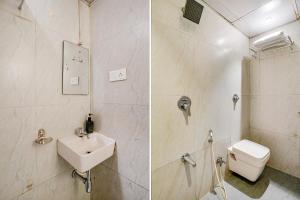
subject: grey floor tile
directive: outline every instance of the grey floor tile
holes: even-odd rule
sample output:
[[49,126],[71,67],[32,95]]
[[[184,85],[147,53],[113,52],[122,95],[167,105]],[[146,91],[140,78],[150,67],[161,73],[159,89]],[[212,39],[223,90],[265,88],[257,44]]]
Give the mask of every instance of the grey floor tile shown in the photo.
[[[262,200],[300,200],[300,179],[289,175],[269,167],[266,167],[263,173],[259,179],[254,183],[253,183],[238,175],[234,173],[227,173],[225,179],[225,187],[227,191],[228,196],[228,200],[251,200],[255,199]],[[200,200],[219,200],[216,195],[212,193],[209,193]]]

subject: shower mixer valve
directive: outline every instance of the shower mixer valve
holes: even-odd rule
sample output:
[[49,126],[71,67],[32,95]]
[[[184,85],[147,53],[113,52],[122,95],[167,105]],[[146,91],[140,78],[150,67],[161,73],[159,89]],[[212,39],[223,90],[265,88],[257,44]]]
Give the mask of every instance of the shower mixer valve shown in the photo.
[[234,106],[234,111],[236,106],[236,105],[239,100],[239,96],[236,94],[234,94],[232,99]]
[[218,157],[216,161],[216,165],[217,163],[220,167],[224,164],[226,164],[226,163],[223,159],[222,157]]
[[181,111],[185,112],[189,115],[187,116],[191,116],[190,107],[191,109],[191,100],[190,98],[186,96],[182,96],[178,101],[177,103],[178,107]]

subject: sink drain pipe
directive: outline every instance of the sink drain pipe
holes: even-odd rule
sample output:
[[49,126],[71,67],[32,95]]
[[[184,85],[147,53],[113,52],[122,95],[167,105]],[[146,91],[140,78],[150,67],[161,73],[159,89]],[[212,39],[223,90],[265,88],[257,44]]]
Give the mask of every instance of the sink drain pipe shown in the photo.
[[83,183],[85,184],[85,188],[87,193],[91,193],[92,187],[91,176],[91,172],[89,169],[88,171],[84,173],[78,172],[78,171],[74,169],[72,172],[72,177],[75,178],[76,176],[80,178]]

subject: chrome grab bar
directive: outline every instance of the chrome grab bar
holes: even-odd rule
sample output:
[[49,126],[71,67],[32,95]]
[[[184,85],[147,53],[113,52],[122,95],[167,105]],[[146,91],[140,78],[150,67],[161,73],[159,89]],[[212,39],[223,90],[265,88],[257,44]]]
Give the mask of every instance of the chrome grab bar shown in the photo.
[[196,163],[191,157],[189,153],[185,153],[181,158],[182,162],[187,163],[193,166],[194,167],[196,167]]

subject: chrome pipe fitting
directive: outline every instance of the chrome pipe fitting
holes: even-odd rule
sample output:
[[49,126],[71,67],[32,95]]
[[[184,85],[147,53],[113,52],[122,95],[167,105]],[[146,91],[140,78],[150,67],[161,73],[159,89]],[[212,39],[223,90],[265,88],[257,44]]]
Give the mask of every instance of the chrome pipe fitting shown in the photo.
[[226,163],[223,159],[222,157],[218,157],[216,161],[216,164],[220,166],[221,168],[223,164],[227,164]]
[[211,128],[209,131],[209,137],[208,141],[209,143],[213,143],[213,132]]
[[91,174],[90,170],[89,170],[83,174],[79,173],[78,171],[74,169],[72,172],[72,177],[75,178],[76,176],[80,178],[83,183],[85,184],[85,188],[87,193],[91,193],[92,187]]

